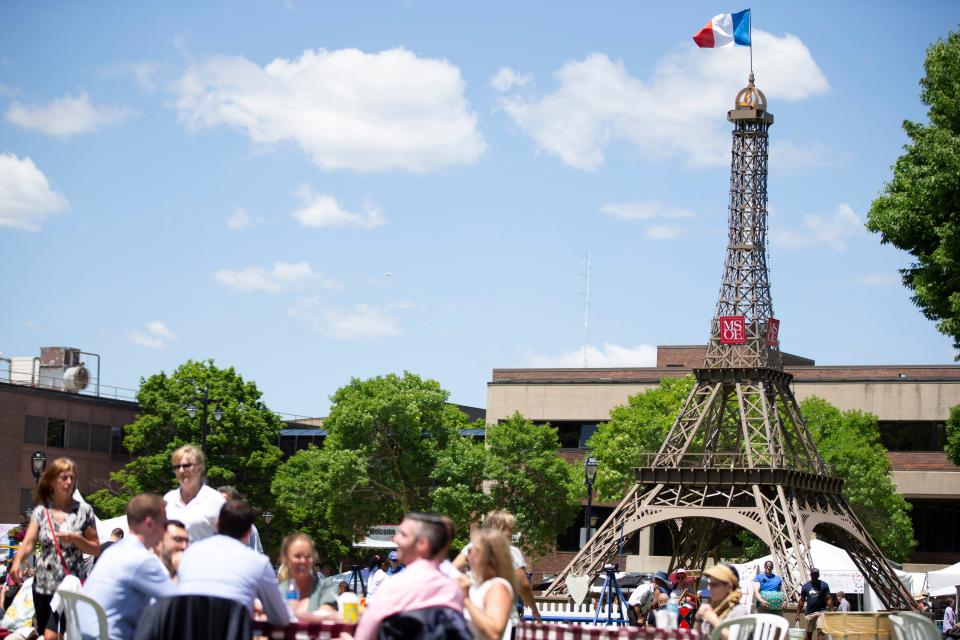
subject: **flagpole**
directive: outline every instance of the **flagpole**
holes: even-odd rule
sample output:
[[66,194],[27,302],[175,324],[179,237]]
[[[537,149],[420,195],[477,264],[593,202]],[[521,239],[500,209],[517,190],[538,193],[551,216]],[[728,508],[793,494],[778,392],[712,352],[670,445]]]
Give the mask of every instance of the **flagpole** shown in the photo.
[[750,45],[749,49],[751,50],[749,55],[750,59],[750,74],[752,77],[753,73],[752,46],[752,7],[748,7],[750,18],[749,25]]

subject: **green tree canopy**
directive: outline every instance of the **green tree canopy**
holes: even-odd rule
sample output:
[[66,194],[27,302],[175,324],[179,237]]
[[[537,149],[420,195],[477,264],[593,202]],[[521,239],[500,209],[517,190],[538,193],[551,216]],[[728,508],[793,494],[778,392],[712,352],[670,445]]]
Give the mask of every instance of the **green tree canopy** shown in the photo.
[[579,510],[579,501],[584,493],[581,466],[569,463],[557,455],[560,444],[556,429],[548,425],[538,425],[516,413],[505,422],[487,427],[486,437],[488,461],[486,467],[486,474],[489,481],[489,492],[493,507],[511,512],[517,518],[517,532],[521,534],[521,546],[537,555],[552,549],[558,535],[564,531]]
[[921,100],[929,108],[927,125],[906,120],[902,126],[911,141],[893,167],[893,177],[873,203],[868,215],[867,229],[880,234],[882,243],[889,243],[910,253],[916,261],[901,272],[904,284],[913,292],[913,300],[927,318],[938,322],[938,330],[954,339],[954,348],[960,350],[960,32],[953,32],[928,48],[925,64],[926,75],[921,81]]
[[[823,458],[845,480],[843,492],[850,505],[884,553],[895,560],[903,560],[915,545],[908,503],[896,490],[892,480],[890,463],[880,442],[876,416],[858,411],[843,412],[820,398],[809,398],[800,403],[801,412]],[[641,464],[643,454],[657,451],[681,409],[694,380],[690,375],[685,378],[667,378],[661,381],[661,386],[630,397],[627,403],[611,411],[611,421],[601,426],[588,444],[600,462],[596,486],[602,500],[618,501],[634,483],[633,469]],[[747,547],[759,553],[758,541],[748,534],[741,537]]]
[[947,439],[945,449],[949,459],[955,465],[960,466],[960,404],[951,409],[946,425],[946,435]]
[[692,374],[681,378],[663,378],[659,386],[644,391],[628,398],[627,404],[616,407],[611,411],[609,422],[600,425],[587,444],[600,462],[595,483],[595,490],[599,499],[606,501],[619,501],[635,481],[634,469],[640,465],[644,453],[654,453],[660,448],[695,382]]
[[[123,446],[136,457],[121,470],[110,474],[110,486],[89,496],[91,503],[105,516],[120,515],[130,497],[145,490],[162,494],[176,486],[169,455],[177,448],[190,442],[200,446],[202,409],[190,418],[186,408],[204,388],[213,402],[209,407],[207,435],[207,483],[213,486],[232,483],[256,507],[270,504],[269,485],[281,458],[281,452],[277,445],[281,424],[280,419],[264,405],[255,383],[245,380],[232,368],[220,369],[210,360],[203,362],[189,360],[168,376],[164,371],[142,380],[137,395],[139,412],[135,421],[126,427]],[[219,422],[213,415],[215,405],[223,412]]]
[[835,475],[844,479],[844,496],[871,536],[888,558],[903,562],[916,544],[909,514],[910,504],[898,493],[892,479],[892,466],[880,441],[877,419],[875,415],[856,410],[842,411],[819,397],[810,397],[800,403],[801,411],[825,462],[835,468]]

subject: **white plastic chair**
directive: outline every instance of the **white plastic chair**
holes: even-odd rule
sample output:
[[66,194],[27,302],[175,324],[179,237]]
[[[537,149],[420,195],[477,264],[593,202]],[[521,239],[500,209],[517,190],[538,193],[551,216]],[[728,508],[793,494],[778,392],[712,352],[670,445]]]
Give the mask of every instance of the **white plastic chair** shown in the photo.
[[781,616],[770,614],[754,614],[731,619],[724,620],[714,628],[710,635],[710,640],[721,640],[723,630],[728,629],[728,640],[786,640],[789,629],[789,622]]
[[[96,600],[81,592],[61,587],[56,591],[61,600],[61,610],[66,614],[66,640],[84,640],[80,628],[80,609],[88,607],[95,613],[99,628],[98,640],[109,640],[109,630],[105,610]],[[89,611],[84,611],[85,617],[90,618]]]
[[924,615],[918,613],[906,611],[888,615],[895,640],[941,640],[942,636],[934,623]]

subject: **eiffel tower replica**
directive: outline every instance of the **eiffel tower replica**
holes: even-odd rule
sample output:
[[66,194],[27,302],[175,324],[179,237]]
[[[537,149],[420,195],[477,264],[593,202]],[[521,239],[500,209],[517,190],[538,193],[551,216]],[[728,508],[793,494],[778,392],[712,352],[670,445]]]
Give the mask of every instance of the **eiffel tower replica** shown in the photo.
[[600,574],[605,563],[614,561],[618,540],[657,523],[666,523],[675,544],[670,568],[703,569],[717,548],[741,528],[753,533],[771,549],[777,574],[783,578],[785,595],[794,604],[813,564],[809,548],[813,534],[847,551],[864,577],[888,609],[913,609],[917,606],[841,493],[843,480],[834,476],[819,454],[790,387],[792,376],[784,372],[778,338],[779,322],[773,314],[767,264],[767,192],[768,130],[774,120],[752,74],[726,117],[733,124],[727,252],[718,303],[702,368],[695,369],[696,384],[657,454],[650,455],[636,471],[636,482],[615,510],[547,590],[546,595],[566,594],[566,576]]

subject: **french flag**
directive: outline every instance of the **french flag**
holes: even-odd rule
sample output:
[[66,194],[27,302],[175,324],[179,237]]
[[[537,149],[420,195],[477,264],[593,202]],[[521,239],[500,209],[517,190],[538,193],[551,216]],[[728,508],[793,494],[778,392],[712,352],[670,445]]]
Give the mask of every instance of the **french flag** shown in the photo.
[[736,45],[751,46],[750,24],[751,18],[750,8],[733,14],[721,14],[716,16],[692,38],[699,47],[704,48],[732,47]]

